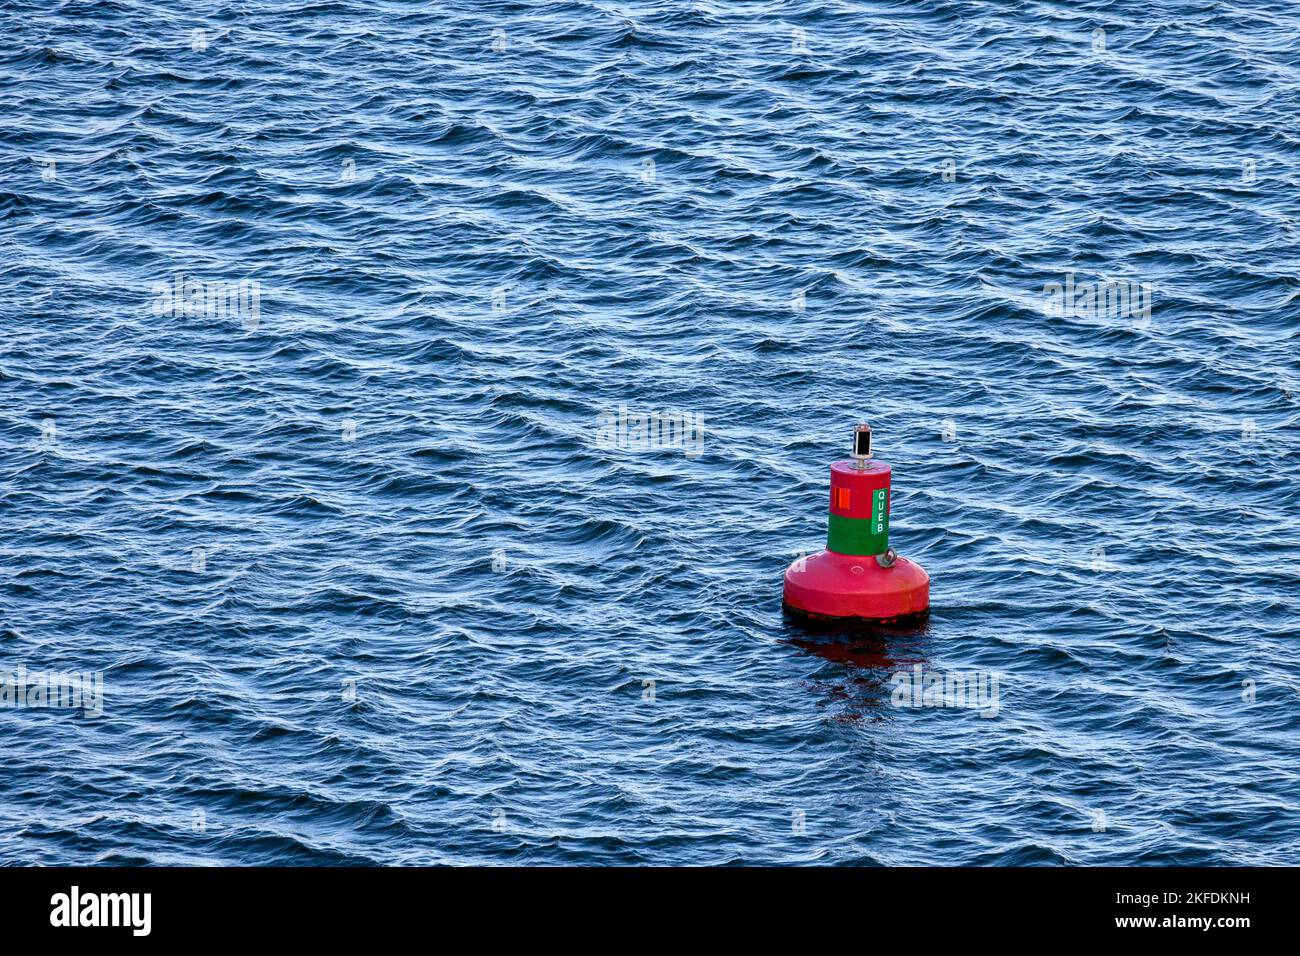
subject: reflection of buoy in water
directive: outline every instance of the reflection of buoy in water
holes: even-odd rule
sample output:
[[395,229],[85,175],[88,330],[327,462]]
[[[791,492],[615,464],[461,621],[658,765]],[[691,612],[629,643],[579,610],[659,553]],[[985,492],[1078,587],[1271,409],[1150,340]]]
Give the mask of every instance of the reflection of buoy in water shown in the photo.
[[891,466],[871,459],[871,430],[866,424],[856,426],[853,459],[832,463],[827,550],[796,560],[785,572],[783,606],[788,610],[818,618],[857,618],[881,621],[920,616],[929,609],[929,576],[919,565],[897,555],[888,540],[891,487]]

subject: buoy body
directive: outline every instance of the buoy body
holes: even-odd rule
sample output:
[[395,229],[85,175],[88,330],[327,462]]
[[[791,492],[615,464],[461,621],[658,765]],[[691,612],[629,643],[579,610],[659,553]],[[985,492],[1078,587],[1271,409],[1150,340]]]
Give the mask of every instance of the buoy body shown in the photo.
[[891,489],[891,466],[875,460],[860,462],[849,460],[832,463],[827,550],[794,561],[785,573],[783,603],[787,609],[815,617],[864,619],[881,622],[921,615],[929,609],[929,576],[918,564],[896,555],[889,546],[889,521]]

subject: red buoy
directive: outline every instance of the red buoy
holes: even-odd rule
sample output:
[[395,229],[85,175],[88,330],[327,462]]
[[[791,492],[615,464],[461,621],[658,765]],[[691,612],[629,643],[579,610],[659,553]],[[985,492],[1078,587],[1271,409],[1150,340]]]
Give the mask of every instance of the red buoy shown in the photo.
[[888,544],[891,489],[891,466],[871,459],[869,425],[856,426],[853,459],[832,463],[827,550],[794,561],[785,573],[783,605],[787,610],[818,618],[860,618],[877,622],[894,621],[924,614],[929,608],[929,575],[917,564],[899,556]]

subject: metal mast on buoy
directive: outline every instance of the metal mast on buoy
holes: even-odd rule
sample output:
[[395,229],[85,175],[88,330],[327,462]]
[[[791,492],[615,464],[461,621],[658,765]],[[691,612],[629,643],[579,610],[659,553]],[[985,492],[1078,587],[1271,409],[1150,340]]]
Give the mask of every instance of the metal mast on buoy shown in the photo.
[[889,544],[889,521],[891,498],[891,466],[872,458],[870,425],[856,425],[851,459],[832,463],[827,549],[796,561],[785,571],[783,605],[788,610],[817,618],[858,618],[881,622],[923,615],[929,608],[929,576],[919,565],[899,556]]

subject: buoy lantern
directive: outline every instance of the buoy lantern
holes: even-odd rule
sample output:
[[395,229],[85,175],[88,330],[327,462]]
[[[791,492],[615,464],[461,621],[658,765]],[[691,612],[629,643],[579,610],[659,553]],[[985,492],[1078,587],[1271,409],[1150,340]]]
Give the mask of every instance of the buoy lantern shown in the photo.
[[891,498],[891,466],[871,458],[871,429],[866,423],[856,426],[852,458],[832,463],[827,545],[825,550],[797,560],[785,571],[783,605],[789,611],[815,618],[857,618],[880,622],[895,621],[922,615],[929,609],[929,576],[919,565],[899,556],[889,544],[889,521]]

